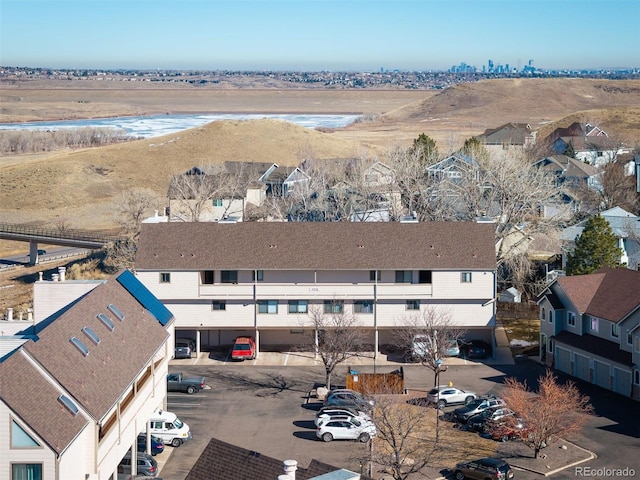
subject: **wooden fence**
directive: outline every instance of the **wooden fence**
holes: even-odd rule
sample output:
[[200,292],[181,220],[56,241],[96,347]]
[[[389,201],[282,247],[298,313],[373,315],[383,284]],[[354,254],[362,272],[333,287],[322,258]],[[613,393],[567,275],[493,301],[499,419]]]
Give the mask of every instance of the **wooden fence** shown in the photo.
[[402,366],[398,369],[389,373],[361,373],[352,368],[348,368],[346,379],[346,387],[364,394],[401,394],[405,393],[404,378],[404,372]]

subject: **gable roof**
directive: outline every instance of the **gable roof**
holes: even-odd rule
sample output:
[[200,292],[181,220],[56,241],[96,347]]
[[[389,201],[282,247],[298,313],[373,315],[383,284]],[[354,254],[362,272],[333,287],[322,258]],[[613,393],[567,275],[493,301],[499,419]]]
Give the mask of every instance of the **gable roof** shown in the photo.
[[[640,235],[640,218],[625,210],[619,207],[614,207],[610,209],[599,213],[609,224],[614,234],[619,238],[627,238],[634,235]],[[574,241],[577,236],[581,234],[585,227],[588,220],[588,218],[574,225],[566,228],[561,232],[561,239],[565,241]]]
[[[284,466],[283,461],[240,447],[222,441],[212,437],[209,442],[187,476],[185,480],[240,480],[275,479],[284,474]],[[313,459],[307,468],[303,468],[298,465],[295,475],[296,480],[310,480],[321,475],[339,471],[339,468],[317,461]],[[367,480],[368,477],[360,476],[361,480]]]
[[[128,291],[116,278],[98,286],[68,306],[36,325],[37,340],[25,343],[23,349],[54,378],[59,385],[96,421],[100,421],[109,411],[123,393],[165,343],[168,333],[160,322],[136,297],[136,292]],[[106,315],[115,326],[112,332],[97,318],[98,313]],[[88,352],[86,356],[70,341],[75,336],[86,346]],[[83,331],[84,326],[89,328],[100,338],[97,346]],[[114,305],[123,315],[124,319],[120,321],[108,305]],[[31,395],[24,395],[23,401],[29,402]],[[127,279],[131,274],[123,273]]]
[[593,316],[618,323],[640,308],[640,272],[624,268],[603,268],[592,274],[563,277],[559,277],[556,281],[563,289],[580,313]]
[[599,174],[600,170],[596,167],[579,160],[561,154],[546,157],[532,164],[553,172],[557,175],[565,177],[591,177]]
[[337,270],[472,269],[491,270],[496,269],[494,225],[468,222],[381,223],[377,222],[243,222],[232,224],[204,223],[184,223],[142,224],[136,259],[136,270],[207,270],[226,269],[295,270],[312,269]]
[[531,141],[534,133],[529,123],[517,123],[511,122],[492,129],[488,129],[476,138],[484,144],[490,145],[495,144],[500,145],[504,144],[517,145],[524,145]]

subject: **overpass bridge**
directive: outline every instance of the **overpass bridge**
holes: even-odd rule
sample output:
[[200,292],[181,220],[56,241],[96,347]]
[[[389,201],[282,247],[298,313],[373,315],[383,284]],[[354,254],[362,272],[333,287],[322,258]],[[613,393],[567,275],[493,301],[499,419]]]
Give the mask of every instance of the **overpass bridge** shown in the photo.
[[65,246],[92,249],[100,249],[112,242],[116,242],[123,238],[118,236],[101,234],[89,231],[78,230],[28,226],[19,224],[14,224],[0,223],[0,239],[27,242],[30,244],[29,253],[29,263],[33,265],[38,264],[38,244],[43,244]]

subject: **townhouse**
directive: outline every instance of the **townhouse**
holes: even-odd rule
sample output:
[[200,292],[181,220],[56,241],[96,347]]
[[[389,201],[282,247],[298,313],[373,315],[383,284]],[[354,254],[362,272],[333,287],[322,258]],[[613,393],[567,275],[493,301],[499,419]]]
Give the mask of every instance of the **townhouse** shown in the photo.
[[229,345],[237,335],[253,335],[260,349],[304,344],[310,337],[310,313],[353,315],[367,336],[374,351],[378,352],[381,345],[394,343],[394,330],[407,325],[410,319],[429,311],[445,312],[455,327],[466,331],[465,337],[494,342],[496,282],[496,257],[493,225],[468,222],[393,223],[367,222],[246,222],[242,223],[179,223],[143,224],[134,267],[137,277],[175,316],[176,337],[195,338],[198,351]]
[[[166,395],[166,375],[173,350],[169,342],[173,320],[171,313],[127,270],[94,284],[72,302],[17,334],[0,338],[0,478],[12,480],[101,480],[116,479],[118,464],[129,449],[136,445],[137,436],[145,427],[155,408],[163,405]],[[73,291],[77,284],[58,280],[38,282],[51,285],[60,294],[66,282]]]
[[593,274],[556,278],[541,294],[538,302],[540,309],[540,347],[541,359],[545,364],[570,375],[640,401],[640,272],[624,268],[604,268]]

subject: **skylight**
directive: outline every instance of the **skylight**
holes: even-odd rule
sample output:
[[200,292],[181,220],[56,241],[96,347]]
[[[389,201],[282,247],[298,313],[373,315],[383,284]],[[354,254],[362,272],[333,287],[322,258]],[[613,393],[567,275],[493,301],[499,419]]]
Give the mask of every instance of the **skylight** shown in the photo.
[[72,337],[70,340],[71,343],[78,348],[85,357],[89,354],[89,352],[88,348],[81,340],[76,337]]
[[115,305],[111,304],[109,304],[107,308],[121,321],[123,321],[125,317],[124,316],[124,315]]
[[113,331],[114,329],[114,324],[105,314],[101,313],[97,315],[97,318],[110,330],[108,331]]
[[64,407],[74,416],[78,414],[79,410],[78,408],[72,400],[68,397],[64,395],[60,395],[58,398],[58,401],[63,404]]
[[96,333],[88,327],[83,327],[82,330],[96,346],[100,343],[100,339]]

